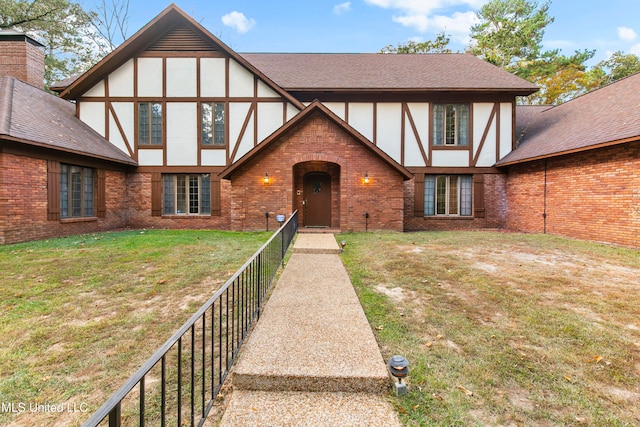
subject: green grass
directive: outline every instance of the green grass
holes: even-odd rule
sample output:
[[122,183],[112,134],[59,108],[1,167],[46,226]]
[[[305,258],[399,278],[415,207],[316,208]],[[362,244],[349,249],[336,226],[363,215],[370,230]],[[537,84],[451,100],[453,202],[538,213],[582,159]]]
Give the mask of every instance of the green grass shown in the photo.
[[0,286],[0,333],[2,337],[0,352],[0,402],[19,403],[86,404],[88,414],[24,414],[0,413],[0,424],[16,421],[24,424],[41,425],[56,423],[60,425],[78,424],[99,406],[183,323],[268,239],[270,233],[240,233],[209,231],[183,231],[139,230],[86,235],[0,247],[0,269],[3,277]]
[[513,425],[558,426],[562,425],[627,426],[640,424],[640,253],[634,250],[564,239],[550,236],[476,232],[435,232],[431,233],[378,233],[342,234],[337,238],[348,242],[343,258],[386,360],[394,354],[402,354],[410,360],[409,391],[405,398],[393,398],[404,425],[438,426]]

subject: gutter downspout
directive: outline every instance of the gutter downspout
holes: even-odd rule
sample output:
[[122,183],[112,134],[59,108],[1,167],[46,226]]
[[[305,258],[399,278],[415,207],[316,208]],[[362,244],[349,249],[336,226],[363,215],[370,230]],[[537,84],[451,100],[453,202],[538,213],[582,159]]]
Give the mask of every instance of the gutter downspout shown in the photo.
[[546,234],[547,232],[547,159],[545,159],[544,162],[544,185],[543,196],[544,200],[543,207],[543,215],[542,213],[543,221],[543,233]]

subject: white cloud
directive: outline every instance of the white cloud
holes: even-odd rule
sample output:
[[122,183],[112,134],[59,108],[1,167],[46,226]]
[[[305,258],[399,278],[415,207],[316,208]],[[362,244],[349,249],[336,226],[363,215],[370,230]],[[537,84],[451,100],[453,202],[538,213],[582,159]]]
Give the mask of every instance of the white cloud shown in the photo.
[[351,10],[351,2],[349,1],[350,2],[345,2],[334,6],[333,10],[333,14],[340,15],[347,12]]
[[471,10],[463,12],[458,11],[449,16],[436,14],[437,11],[444,11],[450,8],[464,6],[474,10],[478,9],[488,0],[365,0],[366,4],[400,12],[392,17],[393,21],[407,27],[411,27],[422,33],[429,31],[438,32],[444,31],[459,40],[468,40],[468,35],[470,28],[476,21],[476,13]]
[[256,21],[252,18],[250,19],[246,18],[244,14],[240,12],[234,11],[221,17],[224,25],[233,28],[240,33],[245,33],[247,32],[256,25]]
[[435,15],[431,20],[432,25],[431,29],[438,33],[443,32],[452,36],[452,38],[462,44],[469,44],[470,40],[469,36],[471,27],[478,22],[477,15],[473,12],[469,11],[467,12],[457,12],[450,16]]
[[430,15],[435,11],[455,6],[466,5],[474,9],[478,9],[488,0],[365,0],[366,3],[375,6],[381,7],[387,9],[396,9],[401,11],[408,15],[417,15],[415,14]]
[[429,27],[429,20],[427,16],[420,14],[415,15],[397,16],[393,16],[393,21],[407,27],[412,27],[416,29],[421,32],[426,32]]
[[637,38],[637,34],[633,29],[626,27],[619,27],[617,28],[618,36],[621,40],[630,42],[636,39]]
[[631,53],[640,56],[640,44],[636,44],[629,49],[629,53]]

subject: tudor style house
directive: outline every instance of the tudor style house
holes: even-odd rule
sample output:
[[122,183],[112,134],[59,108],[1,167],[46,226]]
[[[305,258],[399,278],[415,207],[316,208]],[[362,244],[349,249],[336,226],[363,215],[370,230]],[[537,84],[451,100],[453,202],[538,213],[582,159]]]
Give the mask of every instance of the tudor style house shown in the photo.
[[[0,96],[0,239],[2,243],[126,227],[256,230],[277,226],[276,215],[299,211],[301,227],[346,231],[505,228],[509,223],[509,169],[514,163],[498,163],[516,150],[516,97],[529,95],[538,89],[534,85],[468,54],[393,55],[377,54],[237,54],[173,4],[85,74],[55,86],[59,98],[31,86],[41,86],[42,77],[29,80],[14,70],[43,67],[38,43],[25,36],[0,34],[0,76]],[[8,58],[23,58],[22,65],[10,66]]]

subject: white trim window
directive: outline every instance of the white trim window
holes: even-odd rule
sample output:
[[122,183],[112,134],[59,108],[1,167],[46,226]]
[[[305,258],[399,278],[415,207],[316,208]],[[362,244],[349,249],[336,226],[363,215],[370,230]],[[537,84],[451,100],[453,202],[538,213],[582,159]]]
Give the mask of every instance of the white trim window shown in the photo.
[[424,189],[424,212],[425,216],[472,216],[472,176],[468,175],[426,175]]
[[163,175],[163,215],[211,215],[211,186],[209,174],[172,174],[170,175]]
[[433,109],[433,145],[438,146],[468,146],[469,142],[469,104],[434,104]]

